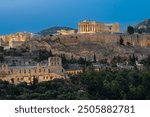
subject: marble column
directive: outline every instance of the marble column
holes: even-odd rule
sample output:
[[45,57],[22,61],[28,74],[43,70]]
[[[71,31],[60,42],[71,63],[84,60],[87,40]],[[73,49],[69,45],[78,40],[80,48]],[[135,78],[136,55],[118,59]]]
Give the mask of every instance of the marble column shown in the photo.
[[88,26],[86,24],[86,33],[88,30]]
[[87,33],[89,30],[88,24],[87,23],[86,27],[87,25]]
[[95,33],[95,28],[96,28],[94,24],[94,31]]
[[92,23],[92,33],[94,31],[94,27]]

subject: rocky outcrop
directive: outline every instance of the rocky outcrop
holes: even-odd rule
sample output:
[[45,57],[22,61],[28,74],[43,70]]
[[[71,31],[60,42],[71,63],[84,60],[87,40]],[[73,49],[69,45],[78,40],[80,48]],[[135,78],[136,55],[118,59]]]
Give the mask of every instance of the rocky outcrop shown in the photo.
[[135,26],[134,30],[135,28],[135,32],[142,33],[146,33],[150,34],[150,19],[148,19],[144,21]]
[[[39,39],[35,39],[25,42],[23,46],[22,47],[30,49],[32,52],[32,50],[41,49],[51,50],[53,54],[57,55],[64,54],[65,54],[67,58],[71,58],[72,56],[75,58],[83,57],[87,59],[88,60],[92,60],[95,53],[97,60],[98,60],[106,58],[113,58],[114,56],[118,56],[127,57],[130,55],[134,54],[142,58],[143,57],[148,56],[150,48],[149,49],[150,39],[150,35],[136,35],[116,34],[77,34],[75,35],[71,35],[63,36],[65,35],[58,36],[54,36],[50,37],[50,36]],[[124,40],[123,41],[123,44],[120,44],[120,39]]]

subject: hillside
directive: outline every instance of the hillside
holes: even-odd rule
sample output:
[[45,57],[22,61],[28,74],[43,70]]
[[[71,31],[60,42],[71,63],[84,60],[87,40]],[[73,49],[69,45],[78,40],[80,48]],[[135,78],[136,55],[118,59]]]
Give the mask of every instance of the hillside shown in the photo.
[[150,34],[150,19],[148,19],[140,23],[135,26],[135,32],[143,33],[147,33]]
[[[110,58],[110,59],[115,56],[118,56],[127,57],[130,55],[134,54],[140,57],[148,56],[146,55],[149,54],[150,48],[149,49],[150,41],[150,36],[148,35],[127,35],[107,34],[87,34],[83,35],[77,34],[76,35],[72,35],[62,36],[64,35],[59,36],[55,36],[49,37],[51,36],[44,37],[39,40],[40,39],[34,39],[27,42],[21,47],[26,48],[27,48],[31,50],[42,49],[51,50],[53,54],[58,54],[56,55],[64,54],[67,56],[66,57],[70,58],[73,56],[76,58],[82,57],[86,57],[88,60],[92,60],[95,53],[98,60],[106,58]],[[123,46],[119,44],[120,37],[121,38],[122,38],[124,42]]]
[[54,34],[56,34],[58,30],[62,30],[60,29],[67,30],[77,30],[69,27],[57,26],[53,26],[55,27],[51,27],[47,29],[45,29],[37,33],[38,34],[42,35],[43,36]]

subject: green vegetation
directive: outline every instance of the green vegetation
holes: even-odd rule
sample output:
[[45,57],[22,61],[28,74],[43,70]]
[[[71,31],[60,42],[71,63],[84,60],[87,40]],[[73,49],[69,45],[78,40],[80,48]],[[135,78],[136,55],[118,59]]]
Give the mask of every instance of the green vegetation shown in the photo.
[[134,28],[132,26],[128,26],[127,31],[128,34],[134,34]]
[[124,45],[124,41],[122,37],[123,36],[120,36],[119,43],[120,45]]
[[85,72],[77,76],[73,76],[68,80],[58,79],[51,81],[39,83],[32,85],[29,86],[25,83],[24,83],[17,85],[9,84],[8,82],[0,81],[0,99],[22,99],[20,100],[27,99],[42,99],[46,100],[53,99],[60,99],[67,100],[65,99],[73,100],[73,99],[77,100],[77,99],[81,100],[86,99],[95,100],[99,99],[103,100],[107,99],[112,100],[119,100],[119,99],[123,100],[130,99],[130,100],[137,99],[150,99],[150,75],[149,71],[127,70],[113,71],[109,70],[105,70],[105,71],[98,72],[92,71]]
[[48,60],[49,57],[53,56],[51,51],[52,50],[48,51],[45,49],[43,50],[38,50],[39,55],[38,58],[39,63],[40,62],[44,60]]

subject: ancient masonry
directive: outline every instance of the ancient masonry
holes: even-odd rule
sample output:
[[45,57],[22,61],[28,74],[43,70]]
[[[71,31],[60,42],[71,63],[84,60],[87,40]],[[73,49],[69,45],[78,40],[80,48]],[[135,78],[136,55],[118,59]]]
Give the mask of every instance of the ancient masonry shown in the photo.
[[31,39],[32,37],[32,33],[24,32],[18,32],[18,33],[2,36],[0,36],[0,46],[4,46],[3,47],[7,46],[11,48],[14,48],[21,45],[21,44],[27,40]]
[[71,35],[75,34],[75,30],[63,30],[63,29],[56,32],[60,35]]
[[78,33],[90,33],[105,32],[112,33],[116,33],[120,32],[120,27],[119,23],[109,24],[102,23],[94,21],[88,21],[84,20],[86,21],[82,21],[78,23]]
[[6,81],[8,81],[10,83],[17,84],[23,82],[25,82],[29,84],[33,83],[34,79],[35,79],[39,82],[41,82],[51,80],[58,78],[68,78],[67,73],[63,67],[62,66],[62,62],[60,57],[50,57],[48,60],[48,64],[44,65],[37,64],[37,66],[8,66],[7,64],[3,64],[0,68],[0,79]]

